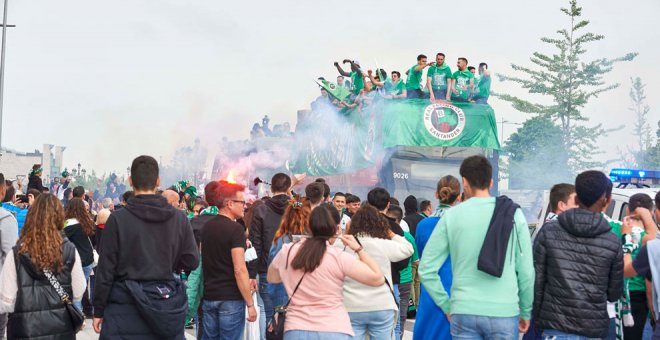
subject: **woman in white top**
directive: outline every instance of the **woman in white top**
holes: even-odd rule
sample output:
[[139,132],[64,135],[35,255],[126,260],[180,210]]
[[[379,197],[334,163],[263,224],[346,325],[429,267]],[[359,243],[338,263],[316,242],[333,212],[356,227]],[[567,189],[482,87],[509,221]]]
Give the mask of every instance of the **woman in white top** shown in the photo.
[[[355,335],[353,339],[365,339],[367,333],[372,340],[388,340],[392,339],[398,309],[391,287],[391,262],[397,262],[410,257],[413,253],[413,247],[404,237],[394,234],[390,229],[388,223],[375,207],[365,204],[353,217],[347,234],[354,236],[367,253],[371,255],[383,272],[387,281],[379,287],[369,287],[350,278],[345,278],[344,289],[344,304],[348,312]],[[346,246],[345,252],[355,255],[352,250]]]
[[47,278],[47,274],[51,274],[70,298],[77,302],[81,299],[86,287],[86,283],[81,264],[81,260],[74,245],[61,234],[64,224],[64,211],[61,203],[53,194],[42,194],[35,201],[29,211],[17,245],[7,255],[0,277],[0,313],[9,313],[7,329],[7,339],[75,339],[76,330],[65,306],[57,292]]

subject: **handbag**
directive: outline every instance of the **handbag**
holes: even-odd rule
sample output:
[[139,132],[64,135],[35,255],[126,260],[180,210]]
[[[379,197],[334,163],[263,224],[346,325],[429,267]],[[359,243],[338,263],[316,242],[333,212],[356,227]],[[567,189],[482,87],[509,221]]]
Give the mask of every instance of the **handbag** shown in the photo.
[[79,332],[82,328],[84,323],[85,317],[82,313],[72,302],[69,296],[65,291],[57,280],[52,273],[48,270],[44,270],[44,274],[52,286],[56,291],[64,305],[71,319],[71,323],[75,332]]
[[[284,327],[286,316],[287,309],[293,297],[297,291],[306,273],[305,271],[300,279],[297,284],[294,290],[285,305],[275,307],[273,316],[268,324],[266,332],[266,340],[283,340],[284,334]],[[285,268],[289,267],[288,266],[288,261],[291,250],[293,248],[293,244],[287,255],[287,260]]]
[[[261,340],[261,333],[259,325],[260,314],[260,310],[257,303],[254,307],[255,307],[257,318],[254,322],[245,322],[244,333],[243,340]],[[257,292],[252,293],[253,301],[257,301]],[[248,308],[246,306],[246,320],[249,316]]]

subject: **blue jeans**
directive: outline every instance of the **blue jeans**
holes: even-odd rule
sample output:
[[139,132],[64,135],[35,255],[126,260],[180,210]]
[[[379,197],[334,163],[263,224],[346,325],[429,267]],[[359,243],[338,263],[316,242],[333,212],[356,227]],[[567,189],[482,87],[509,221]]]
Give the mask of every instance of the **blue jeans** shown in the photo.
[[[393,285],[393,290],[397,304],[397,309],[400,309],[400,296],[399,287],[398,283]],[[400,322],[396,322],[395,327],[395,340],[400,340],[401,338],[401,326]]]
[[344,333],[328,332],[319,332],[299,330],[290,330],[285,333],[283,338],[286,340],[348,340],[352,339],[350,335]]
[[518,340],[519,334],[518,326],[519,320],[519,316],[511,317],[494,317],[470,315],[456,314],[451,316],[451,334],[453,339],[459,339],[510,340]]
[[394,326],[396,311],[392,310],[379,310],[381,311],[361,312],[349,312],[350,321],[355,335],[353,339],[365,339],[368,333],[370,340],[391,340],[394,330]]
[[422,99],[426,97],[424,92],[420,89],[408,89],[407,92],[407,99]]
[[617,331],[616,322],[616,318],[610,318],[608,336],[603,340],[617,340],[617,334],[616,336]]
[[592,340],[590,339],[596,340],[600,338],[593,338],[567,333],[561,331],[555,330],[549,329],[551,330],[544,330],[543,333],[543,339],[548,340]]
[[[93,269],[91,264],[85,267],[82,267],[85,278],[86,283],[89,283],[89,278]],[[74,301],[74,305],[82,312],[83,311],[82,304],[81,300],[77,300],[79,301]],[[91,292],[91,290],[88,290],[88,292]]]
[[203,300],[202,304],[203,316],[203,339],[209,339],[238,340],[242,339],[246,320],[245,316],[246,312],[246,306],[244,300],[235,300],[219,301]]
[[271,295],[271,291],[270,286],[266,279],[266,275],[258,274],[258,302],[260,309],[260,327],[262,335],[262,339],[265,339],[267,325],[270,321],[274,313],[274,307]]

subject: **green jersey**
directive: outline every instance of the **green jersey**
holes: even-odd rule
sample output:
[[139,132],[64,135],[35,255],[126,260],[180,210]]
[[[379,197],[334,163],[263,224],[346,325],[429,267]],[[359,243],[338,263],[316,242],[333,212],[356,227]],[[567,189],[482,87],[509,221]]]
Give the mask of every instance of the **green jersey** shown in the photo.
[[[624,279],[627,284],[629,291],[646,291],[645,279],[641,276],[637,275],[637,276],[628,279]],[[611,219],[606,215],[604,216],[610,225],[612,232],[620,238],[622,237],[621,229],[622,225],[622,222],[615,220]],[[637,254],[639,251],[639,247],[631,253],[633,259],[636,258]],[[640,235],[640,244],[645,234],[642,228]],[[634,230],[639,227],[633,227]]]
[[448,80],[452,78],[452,73],[450,67],[444,63],[440,66],[435,65],[430,67],[426,76],[431,79],[432,88],[435,90],[446,90],[448,87]]
[[385,83],[384,87],[388,95],[401,95],[406,88],[406,84],[403,80],[399,80],[395,83],[388,79]]
[[359,93],[364,87],[364,81],[362,76],[361,71],[352,71],[350,74],[351,79],[353,86],[353,91],[351,91],[355,94],[359,94]]
[[418,261],[419,258],[416,245],[415,240],[409,232],[404,232],[404,236],[407,241],[412,245],[414,250],[413,255],[409,258],[408,266],[400,271],[400,283],[408,283],[412,282],[412,263]]
[[421,89],[421,85],[420,84],[422,76],[423,70],[423,69],[419,71],[415,71],[415,68],[420,65],[415,64],[417,65],[415,65],[409,69],[408,73],[407,84],[407,90],[416,90]]
[[456,81],[455,88],[458,93],[458,96],[466,100],[469,99],[470,91],[470,80],[474,79],[474,75],[466,69],[465,71],[458,70],[453,73],[452,79]]
[[479,83],[481,79],[481,76],[478,74],[474,74],[474,84],[473,91],[476,97],[479,93]]
[[[488,98],[490,94],[491,80],[491,76],[489,75],[481,75],[478,82],[475,78],[475,87],[474,94],[475,92],[475,97],[479,97]],[[478,83],[478,87],[477,88],[477,83]]]

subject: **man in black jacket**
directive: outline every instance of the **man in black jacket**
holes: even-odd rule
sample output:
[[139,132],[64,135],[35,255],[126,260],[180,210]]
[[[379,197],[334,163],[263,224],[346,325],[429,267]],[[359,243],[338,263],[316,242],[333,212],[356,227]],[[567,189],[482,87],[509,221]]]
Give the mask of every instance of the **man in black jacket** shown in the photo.
[[[271,184],[271,191],[273,196],[262,205],[256,207],[251,221],[249,233],[249,238],[258,256],[257,260],[250,263],[249,269],[251,288],[256,289],[258,279],[259,303],[262,319],[267,323],[271,318],[274,312],[274,308],[272,300],[269,294],[268,283],[266,279],[267,271],[268,267],[267,262],[271,246],[273,242],[274,236],[279,227],[282,216],[288,204],[290,198],[289,193],[292,185],[292,181],[290,177],[283,173],[277,173],[272,177]],[[263,334],[266,329],[262,329]]]
[[604,338],[608,336],[609,320],[607,309],[607,301],[617,301],[623,293],[623,253],[620,240],[611,230],[608,221],[602,214],[603,208],[608,206],[611,200],[612,184],[608,177],[598,171],[586,171],[577,176],[575,186],[579,208],[568,210],[542,228],[536,240],[534,255],[536,278],[535,284],[534,315],[537,329],[542,330],[545,337],[578,336],[593,338]]
[[[199,262],[199,254],[188,219],[185,214],[169,205],[164,197],[154,194],[160,182],[157,160],[149,156],[140,156],[133,161],[129,181],[134,189],[136,196],[129,201],[126,207],[111,214],[107,221],[99,251],[100,258],[96,272],[96,282],[93,296],[94,314],[93,326],[96,333],[102,333],[100,338],[115,338],[122,339],[137,335],[147,338],[183,338],[183,325],[185,321],[185,311],[180,322],[180,333],[169,337],[163,336],[160,329],[153,329],[154,322],[146,321],[134,299],[136,290],[131,287],[149,282],[163,282],[158,288],[165,297],[164,301],[182,301],[176,306],[168,305],[169,310],[187,309],[185,290],[181,291],[181,282],[174,279],[176,271],[190,271],[196,268]],[[164,313],[163,321],[154,323],[164,326],[180,320],[173,320]]]

